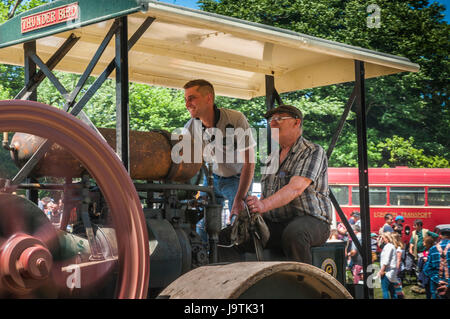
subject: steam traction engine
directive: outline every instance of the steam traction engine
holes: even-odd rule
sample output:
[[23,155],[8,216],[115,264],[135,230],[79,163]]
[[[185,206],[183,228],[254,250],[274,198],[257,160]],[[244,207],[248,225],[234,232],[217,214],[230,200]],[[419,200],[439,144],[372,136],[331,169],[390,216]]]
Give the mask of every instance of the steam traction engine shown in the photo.
[[[189,163],[174,164],[171,159],[172,140],[165,131],[141,132],[130,132],[130,175],[113,150],[115,143],[115,130],[99,128],[97,132],[73,116],[55,108],[35,102],[23,101],[1,101],[0,106],[0,126],[2,130],[17,132],[9,143],[4,142],[16,164],[20,166],[33,159],[33,155],[43,147],[47,150],[43,158],[35,165],[29,177],[57,177],[60,183],[47,183],[31,182],[14,185],[4,179],[0,196],[1,249],[0,254],[1,297],[95,297],[100,298],[117,296],[126,298],[143,297],[202,298],[277,297],[339,298],[351,296],[336,279],[316,267],[292,262],[257,262],[229,263],[225,260],[218,260],[217,251],[218,234],[221,228],[221,206],[217,205],[211,188],[197,185],[203,164]],[[15,194],[18,189],[60,191],[64,205],[60,224],[52,224],[35,203]],[[196,222],[204,216],[210,243],[205,245],[195,231]],[[207,196],[197,196],[200,191]]]
[[[214,84],[217,95],[245,99],[265,96],[265,107],[269,109],[282,102],[279,94],[334,84],[354,82],[354,86],[327,152],[330,157],[351,108],[355,105],[356,113],[362,235],[361,243],[346,225],[362,256],[364,269],[370,264],[370,230],[366,132],[365,79],[402,72],[418,72],[419,66],[405,58],[348,45],[274,27],[151,0],[56,0],[19,14],[0,25],[0,63],[24,67],[24,86],[11,101],[0,101],[0,132],[17,132],[11,141],[6,133],[3,146],[9,150],[20,171],[10,180],[0,175],[0,297],[98,297],[143,298],[148,296],[166,298],[348,298],[350,293],[330,273],[346,261],[329,258],[324,252],[317,267],[288,261],[265,250],[264,262],[254,262],[249,254],[242,263],[219,259],[217,248],[218,234],[221,227],[221,208],[216,204],[213,189],[197,185],[202,164],[171,163],[172,142],[166,131],[129,132],[129,82],[181,89],[192,78],[204,78]],[[116,87],[116,133],[112,130],[96,128],[82,109],[108,78],[114,78]],[[53,224],[37,206],[37,190],[61,193],[64,206],[61,221]],[[36,89],[46,77],[63,97],[62,110],[29,100],[37,100]],[[70,93],[53,73],[53,70],[81,74]],[[196,222],[204,216],[210,242],[204,244],[194,230]],[[345,217],[331,192],[334,206],[345,223]],[[17,194],[19,190],[26,190],[30,196],[26,199]],[[364,296],[369,297],[369,286],[364,284]],[[96,78],[88,88],[87,81],[91,76]]]
[[[365,282],[363,291],[366,299],[370,297],[367,268],[371,265],[365,79],[405,72],[417,72],[421,67],[407,58],[314,37],[306,34],[152,0],[55,0],[14,16],[0,26],[0,63],[24,67],[24,86],[11,101],[0,101],[0,132],[19,132],[12,141],[3,140],[21,170],[10,180],[3,178],[0,189],[0,297],[107,297],[140,298],[150,296],[177,298],[220,298],[271,297],[342,298],[350,295],[333,276],[333,263],[345,264],[323,254],[321,258],[330,263],[319,262],[317,267],[282,260],[280,256],[266,253],[264,259],[276,261],[234,263],[217,259],[217,235],[221,226],[220,209],[216,204],[212,189],[196,185],[200,166],[183,163],[175,165],[170,161],[171,143],[165,132],[129,132],[129,82],[181,89],[187,81],[201,77],[213,83],[217,95],[249,100],[264,96],[267,110],[282,102],[279,93],[291,92],[335,84],[354,82],[354,86],[327,151],[330,157],[351,109],[355,105],[358,147],[359,185],[362,241],[358,240],[347,221],[347,228],[362,257]],[[114,153],[114,132],[95,128],[83,109],[108,77],[115,80],[117,148]],[[38,207],[36,191],[42,189],[61,192],[64,205],[61,222],[53,225]],[[46,77],[63,97],[62,110],[27,100],[37,100],[37,88]],[[81,74],[71,93],[54,74],[53,70]],[[204,215],[210,242],[203,244],[194,230],[195,222]],[[345,225],[346,219],[334,195],[330,193],[336,211]],[[28,190],[30,201],[16,194],[17,189]],[[58,179],[49,184],[47,176]],[[207,195],[203,197],[194,196],[199,191]],[[89,77],[96,78],[88,87]]]

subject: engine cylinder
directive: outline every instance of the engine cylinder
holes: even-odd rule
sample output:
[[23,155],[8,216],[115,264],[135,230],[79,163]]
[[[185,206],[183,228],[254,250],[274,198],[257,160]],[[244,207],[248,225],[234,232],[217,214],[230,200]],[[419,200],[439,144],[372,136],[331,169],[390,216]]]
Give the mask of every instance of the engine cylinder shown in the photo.
[[[169,180],[182,182],[190,179],[201,169],[201,163],[194,163],[194,161],[177,163],[173,162],[171,157],[172,145],[169,132],[160,130],[146,132],[130,131],[130,175],[132,179],[151,180]],[[82,163],[78,159],[74,158],[69,151],[54,143],[50,150],[48,151],[35,167],[31,174],[35,177],[51,176],[54,177],[67,177],[72,178],[81,177],[85,170]],[[43,140],[41,137],[23,133],[15,133],[10,144],[14,147],[11,152],[11,156],[18,167],[22,167],[31,157],[36,152]],[[111,147],[115,150],[116,146],[116,129],[98,128],[99,131]]]

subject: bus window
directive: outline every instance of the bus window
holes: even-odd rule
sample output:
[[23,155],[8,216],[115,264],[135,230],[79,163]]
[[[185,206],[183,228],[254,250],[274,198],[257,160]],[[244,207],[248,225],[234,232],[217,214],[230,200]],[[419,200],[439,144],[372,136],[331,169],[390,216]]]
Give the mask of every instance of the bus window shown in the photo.
[[333,185],[335,186],[330,186],[330,188],[339,204],[340,205],[348,205],[348,201],[349,195],[348,186],[339,186]]
[[[370,205],[386,205],[387,203],[387,194],[386,187],[369,187],[369,201]],[[353,185],[352,190],[352,205],[358,205],[360,204],[359,193],[359,187]]]
[[429,187],[428,190],[428,205],[431,206],[450,206],[450,188],[439,187]]
[[420,206],[424,205],[425,201],[425,191],[424,187],[390,187],[390,204],[394,206],[406,206],[411,205],[416,206]]

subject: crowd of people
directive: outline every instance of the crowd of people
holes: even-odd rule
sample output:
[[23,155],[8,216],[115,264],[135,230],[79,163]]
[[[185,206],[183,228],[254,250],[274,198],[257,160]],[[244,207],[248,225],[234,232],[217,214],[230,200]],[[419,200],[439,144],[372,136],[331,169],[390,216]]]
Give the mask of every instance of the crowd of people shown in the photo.
[[61,198],[57,201],[49,197],[44,197],[38,201],[38,206],[46,215],[55,227],[59,227],[61,220],[63,209],[63,204]]
[[[402,240],[404,219],[401,215],[394,217],[390,214],[385,214],[385,223],[379,230],[378,234],[371,233],[372,262],[379,261],[380,269],[376,276],[380,279],[383,299],[404,299],[403,284],[407,273],[417,278],[416,292],[425,293],[427,299],[445,298],[448,294],[447,289],[450,279],[448,275],[450,263],[450,251],[450,228],[443,228],[438,235],[423,227],[423,221],[419,219],[415,220],[413,225],[414,229],[408,242]],[[335,240],[342,240],[347,242],[346,253],[348,258],[347,265],[353,277],[353,284],[363,283],[363,265],[362,258],[343,223],[338,223],[336,229],[332,229],[330,239]],[[348,220],[357,238],[361,243],[361,229],[359,217],[359,212],[355,211]]]

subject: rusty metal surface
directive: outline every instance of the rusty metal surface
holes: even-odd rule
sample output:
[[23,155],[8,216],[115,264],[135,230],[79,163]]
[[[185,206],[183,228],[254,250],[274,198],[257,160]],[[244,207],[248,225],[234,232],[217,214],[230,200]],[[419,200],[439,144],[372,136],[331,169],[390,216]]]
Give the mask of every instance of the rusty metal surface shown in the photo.
[[272,298],[295,298],[318,299],[322,298],[343,299],[352,299],[351,295],[335,278],[318,268],[307,264],[295,262],[243,262],[223,265],[212,265],[197,268],[187,273],[172,283],[159,294],[160,298],[183,299],[201,299]]
[[0,193],[0,297],[11,294],[18,296],[26,295],[38,288],[48,284],[49,278],[53,263],[53,257],[52,253],[57,251],[58,247],[58,242],[57,233],[49,220],[41,210],[32,202],[15,194]]
[[[85,170],[79,161],[71,155],[71,154],[58,144],[54,143],[50,149],[36,165],[31,174],[35,177],[52,176],[73,178],[76,177],[80,177]],[[45,139],[39,136],[19,132],[14,134],[11,141],[11,145],[13,149],[10,153],[16,164],[21,168],[38,149]]]
[[150,288],[163,288],[180,276],[182,272],[183,251],[176,231],[168,221],[164,219],[161,220],[148,218],[147,220],[147,224],[149,232],[150,255],[152,263],[150,270],[150,278],[151,276]]
[[121,298],[145,298],[148,290],[149,274],[149,255],[148,238],[145,221],[140,202],[132,182],[119,159],[108,144],[98,137],[96,132],[82,122],[71,115],[53,107],[36,102],[13,100],[11,101],[0,101],[0,130],[22,132],[49,138],[68,150],[85,166],[100,188],[110,208],[112,219],[116,229],[119,265],[118,291],[117,296]]
[[1,280],[0,287],[10,291],[19,295],[27,293],[38,287],[49,278],[50,271],[52,267],[53,260],[51,254],[43,242],[32,236],[22,233],[16,233],[2,244],[0,258],[0,278]]
[[[133,179],[150,180],[160,180],[167,179],[175,181],[185,181],[193,177],[201,169],[201,163],[185,163],[175,164],[171,159],[171,150],[170,133],[162,131],[152,131],[148,132],[130,131],[130,175]],[[36,177],[50,176],[63,177],[80,177],[85,170],[80,161],[73,157],[70,152],[55,142],[49,151],[45,154],[43,159],[38,163],[32,173]],[[19,132],[13,135],[11,144],[15,150],[10,152],[12,157],[19,167],[23,166],[36,151],[44,139],[41,137]],[[116,129],[97,128],[106,140],[109,146],[115,150],[116,146]]]

